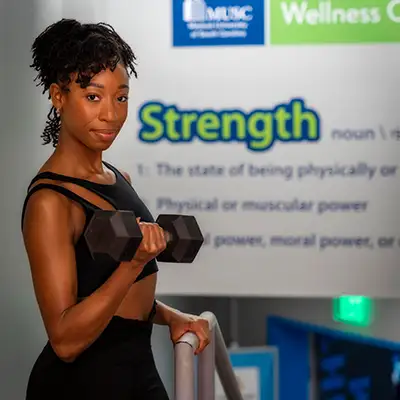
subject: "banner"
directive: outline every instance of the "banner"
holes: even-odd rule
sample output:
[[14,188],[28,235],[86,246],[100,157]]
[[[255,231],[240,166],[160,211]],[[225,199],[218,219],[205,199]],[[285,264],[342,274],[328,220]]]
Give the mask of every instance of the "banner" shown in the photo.
[[[124,0],[118,8],[109,7],[108,20],[133,47],[138,56],[138,80],[132,78],[128,118],[123,130],[105,158],[131,175],[134,187],[155,216],[164,212],[195,215],[203,232],[205,242],[193,264],[160,264],[159,294],[191,295],[286,296],[329,297],[346,294],[386,297],[399,297],[400,209],[399,161],[400,157],[400,67],[399,48],[400,6],[396,0],[322,1],[231,1],[221,0],[164,2],[160,0],[138,6]],[[230,34],[235,28],[246,32],[241,37]],[[209,30],[226,33],[206,37]],[[131,23],[133,16],[140,24]]]
[[172,1],[173,13],[173,44],[178,47],[183,46],[224,45],[263,45],[265,40],[264,21],[264,0],[248,0],[235,3],[230,0],[183,0],[183,1]]
[[311,44],[356,43],[384,43],[400,41],[400,0],[311,0],[307,1],[291,0],[271,0],[271,7],[271,44]]

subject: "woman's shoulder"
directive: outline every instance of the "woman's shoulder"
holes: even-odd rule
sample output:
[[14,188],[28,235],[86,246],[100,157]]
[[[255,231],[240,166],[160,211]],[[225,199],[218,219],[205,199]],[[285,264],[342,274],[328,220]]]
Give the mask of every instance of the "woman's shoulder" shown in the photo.
[[26,219],[31,223],[49,223],[63,220],[64,218],[69,218],[71,210],[71,202],[59,189],[60,186],[45,177],[41,177],[42,174],[50,172],[48,168],[45,167],[40,169],[33,177],[28,186],[25,197],[22,212],[22,223],[24,226]]
[[[70,202],[66,197],[62,195],[58,192],[50,187],[44,186],[39,186],[41,184],[39,182],[38,185],[34,185],[32,191],[32,193],[28,193],[26,199],[26,208],[25,212],[31,215],[41,218],[58,217],[62,214],[69,214],[70,208],[69,206]],[[37,186],[37,190],[33,190]]]
[[40,232],[45,232],[51,243],[50,237],[55,237],[59,231],[63,231],[68,235],[73,234],[73,226],[71,220],[71,205],[67,198],[50,189],[43,188],[29,195],[29,202],[27,196],[21,217],[21,228],[25,238],[31,238],[37,235],[40,236]]

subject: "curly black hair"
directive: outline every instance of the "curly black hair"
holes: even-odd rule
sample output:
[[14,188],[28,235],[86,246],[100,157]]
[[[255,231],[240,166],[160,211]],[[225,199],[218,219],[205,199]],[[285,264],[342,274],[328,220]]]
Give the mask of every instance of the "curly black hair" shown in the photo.
[[[129,74],[134,74],[137,78],[137,73],[135,69],[136,58],[130,46],[119,36],[111,25],[101,22],[96,24],[90,23],[83,24],[73,19],[63,19],[47,27],[34,41],[32,46],[33,62],[30,66],[38,72],[35,81],[39,80],[38,86],[43,86],[43,94],[50,88],[51,83],[58,83],[63,86],[69,84],[71,73],[77,73],[76,83],[80,84],[82,88],[88,85],[94,75],[107,68],[114,70],[120,61],[125,67]],[[45,145],[52,142],[53,147],[57,147],[61,121],[56,109],[52,106],[48,114],[45,129],[41,136]]]

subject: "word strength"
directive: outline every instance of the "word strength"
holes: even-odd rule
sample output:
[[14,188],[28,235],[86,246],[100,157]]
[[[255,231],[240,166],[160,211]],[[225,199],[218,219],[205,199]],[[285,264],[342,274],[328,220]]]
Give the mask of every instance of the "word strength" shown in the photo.
[[[320,164],[311,163],[296,165],[255,164],[251,163],[241,163],[229,165],[218,164],[199,164],[179,165],[166,162],[158,162],[155,166],[155,170],[149,167],[144,167],[141,163],[138,167],[139,175],[152,176],[154,172],[157,176],[177,178],[182,177],[212,178],[225,177],[276,178],[287,180],[298,179],[296,180],[315,179],[322,180],[332,178],[355,178],[367,180],[371,180],[378,176],[388,178],[397,176],[398,169],[398,165],[390,164],[374,165],[362,161],[351,163],[342,163]],[[142,172],[146,170],[146,174]]]

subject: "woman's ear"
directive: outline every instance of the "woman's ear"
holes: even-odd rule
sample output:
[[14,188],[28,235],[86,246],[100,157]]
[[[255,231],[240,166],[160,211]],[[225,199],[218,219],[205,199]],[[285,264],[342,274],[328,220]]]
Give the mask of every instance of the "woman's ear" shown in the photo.
[[58,84],[54,83],[50,85],[49,92],[51,100],[51,102],[55,109],[60,110],[61,110],[63,101],[63,90]]

